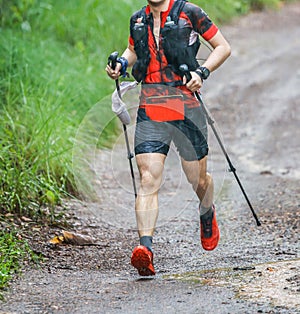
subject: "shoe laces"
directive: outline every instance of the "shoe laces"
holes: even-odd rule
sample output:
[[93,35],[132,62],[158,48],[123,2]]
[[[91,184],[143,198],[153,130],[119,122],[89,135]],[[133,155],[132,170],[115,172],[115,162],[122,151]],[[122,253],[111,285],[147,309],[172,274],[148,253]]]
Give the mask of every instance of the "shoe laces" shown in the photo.
[[214,211],[210,210],[208,212],[203,215],[200,216],[200,221],[201,221],[204,238],[210,238],[212,235],[212,228],[213,212]]

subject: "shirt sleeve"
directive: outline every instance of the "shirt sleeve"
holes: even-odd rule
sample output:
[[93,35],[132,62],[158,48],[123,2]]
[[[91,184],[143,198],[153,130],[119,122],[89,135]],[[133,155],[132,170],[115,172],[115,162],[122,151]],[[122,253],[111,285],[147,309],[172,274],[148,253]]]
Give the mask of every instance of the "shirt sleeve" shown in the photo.
[[136,12],[131,16],[130,21],[130,33],[128,41],[130,45],[134,46],[134,42],[133,35],[132,36],[134,26],[137,21],[137,19],[141,17],[141,14],[142,10],[140,10]]
[[130,36],[129,35],[128,42],[131,46],[134,46],[134,41],[132,37]]
[[204,10],[197,6],[191,3],[187,3],[185,6],[184,10],[188,16],[193,26],[193,29],[202,37],[206,40],[210,40],[218,31],[218,27],[212,22],[208,15]]

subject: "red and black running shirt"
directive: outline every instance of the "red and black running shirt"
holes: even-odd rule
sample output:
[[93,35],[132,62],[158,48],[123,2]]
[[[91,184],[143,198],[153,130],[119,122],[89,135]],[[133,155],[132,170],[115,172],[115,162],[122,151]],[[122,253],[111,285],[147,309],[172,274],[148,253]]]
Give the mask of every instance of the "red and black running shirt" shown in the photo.
[[[149,84],[172,83],[172,82],[181,80],[180,76],[172,72],[171,76],[166,57],[162,48],[161,37],[160,38],[160,44],[158,48],[155,40],[153,32],[149,24],[148,31],[148,42],[150,54],[150,61],[144,83]],[[217,26],[213,23],[205,12],[199,7],[191,3],[187,2],[180,14],[179,19],[184,19],[186,24],[187,22],[192,29],[190,40],[191,45],[194,41],[195,37],[199,35],[208,41],[216,34],[218,30]],[[163,28],[175,0],[170,0],[169,6],[167,11],[161,12],[161,28]],[[136,24],[137,18],[141,17],[137,11],[131,18]],[[130,35],[129,40],[129,44],[134,46],[134,40]],[[149,4],[146,8],[146,15],[150,14]],[[180,86],[181,89],[187,89],[183,86]]]

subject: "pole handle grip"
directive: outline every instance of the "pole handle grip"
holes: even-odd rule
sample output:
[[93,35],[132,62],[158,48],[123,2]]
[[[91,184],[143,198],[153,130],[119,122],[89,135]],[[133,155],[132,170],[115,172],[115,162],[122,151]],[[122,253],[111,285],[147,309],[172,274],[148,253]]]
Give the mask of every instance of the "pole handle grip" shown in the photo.
[[185,64],[183,64],[179,66],[179,71],[181,72],[182,76],[186,76],[186,77],[188,83],[192,78],[192,77],[189,70],[188,66]]
[[115,52],[111,53],[109,57],[108,58],[108,65],[114,70],[116,67],[117,59],[119,54],[116,50]]

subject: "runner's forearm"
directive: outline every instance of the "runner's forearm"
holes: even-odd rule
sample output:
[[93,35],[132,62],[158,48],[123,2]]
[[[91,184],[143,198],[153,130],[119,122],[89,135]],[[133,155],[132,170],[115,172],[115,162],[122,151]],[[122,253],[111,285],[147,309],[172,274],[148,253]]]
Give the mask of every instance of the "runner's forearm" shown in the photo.
[[136,54],[133,47],[129,45],[128,48],[126,48],[122,55],[122,57],[126,58],[128,61],[128,66],[131,67],[132,67],[134,63],[135,63],[137,58],[136,55]]
[[219,30],[218,32],[209,42],[212,46],[214,50],[211,53],[207,59],[204,63],[203,66],[208,68],[211,72],[215,70],[229,57],[231,53],[231,49],[229,44],[223,36]]

